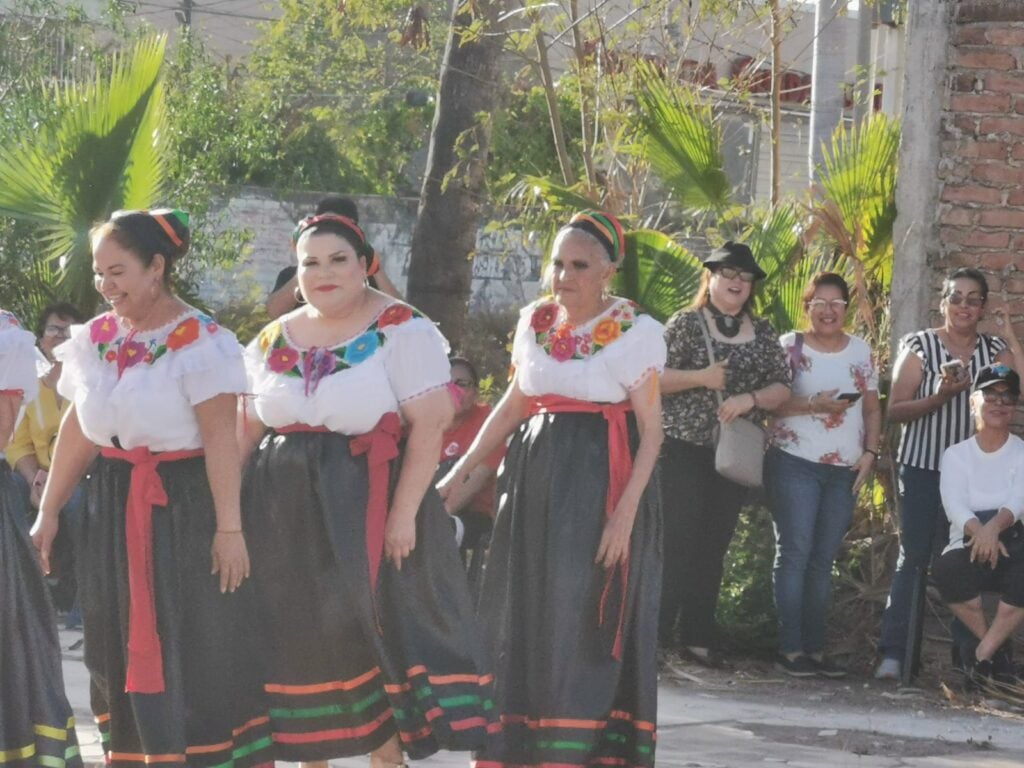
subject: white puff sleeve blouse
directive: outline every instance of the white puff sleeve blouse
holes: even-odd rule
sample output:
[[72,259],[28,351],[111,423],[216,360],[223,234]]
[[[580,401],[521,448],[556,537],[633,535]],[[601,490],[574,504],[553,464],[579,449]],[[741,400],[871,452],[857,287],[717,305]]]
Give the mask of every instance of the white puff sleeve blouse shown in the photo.
[[117,444],[125,450],[143,446],[155,451],[194,449],[203,447],[194,407],[220,394],[244,394],[247,386],[242,350],[234,335],[198,309],[190,308],[173,321],[157,329],[134,332],[111,311],[73,329],[71,339],[57,347],[54,355],[64,364],[57,392],[74,402],[84,436],[101,447]]
[[662,324],[645,314],[631,301],[619,298],[599,315],[582,325],[570,326],[566,319],[564,309],[552,300],[540,300],[522,309],[514,340],[512,356],[520,388],[527,396],[556,395],[593,402],[614,403],[628,399],[630,392],[645,382],[652,375],[658,375],[665,369],[666,351]]
[[298,424],[321,427],[346,435],[364,434],[372,430],[384,414],[399,411],[401,405],[447,385],[450,380],[447,342],[432,322],[407,304],[394,302],[385,306],[367,327],[354,336],[329,347],[302,347],[288,333],[287,323],[279,320],[270,323],[246,349],[246,363],[250,384],[251,404],[262,423],[273,429]]

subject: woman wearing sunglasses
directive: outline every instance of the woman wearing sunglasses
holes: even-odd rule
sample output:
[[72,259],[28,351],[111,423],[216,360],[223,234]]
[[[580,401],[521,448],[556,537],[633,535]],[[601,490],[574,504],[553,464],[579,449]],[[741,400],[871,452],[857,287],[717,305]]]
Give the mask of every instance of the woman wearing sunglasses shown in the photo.
[[898,454],[900,529],[900,554],[883,617],[879,650],[883,658],[875,674],[878,679],[899,679],[907,643],[909,617],[915,581],[920,571],[928,566],[936,542],[943,517],[939,483],[939,462],[946,448],[969,438],[974,430],[969,395],[970,386],[982,368],[997,362],[1017,367],[1024,354],[1008,319],[1003,315],[1006,340],[978,331],[989,294],[985,276],[976,269],[958,268],[945,279],[940,306],[944,324],[904,336],[896,362],[888,405],[888,420],[902,425]]
[[[942,455],[940,493],[950,524],[949,543],[934,567],[935,581],[954,615],[965,625],[971,634],[958,646],[968,680],[975,683],[997,682],[1020,685],[1005,645],[1024,620],[1024,525],[1020,522],[1024,509],[1024,441],[1009,432],[1020,395],[1020,377],[1006,365],[993,365],[980,370],[970,400],[977,427],[974,437],[950,447]],[[991,624],[985,616],[980,592],[993,590],[999,594],[999,602]]]
[[823,654],[832,565],[852,518],[857,493],[872,472],[881,430],[881,416],[876,371],[868,343],[843,331],[850,297],[848,283],[837,273],[823,272],[812,277],[803,294],[803,306],[811,328],[801,333],[786,333],[781,340],[793,372],[793,396],[776,411],[771,431],[772,444],[765,461],[765,481],[775,529],[776,547],[773,582],[779,629],[779,653],[775,669],[795,677],[843,677],[846,671],[832,663]]
[[[704,259],[705,269],[694,305],[673,315],[664,331],[669,354],[661,388],[665,394],[663,422],[666,437],[661,459],[665,552],[659,634],[662,650],[677,650],[684,659],[706,666],[721,666],[715,617],[724,561],[747,489],[716,473],[713,435],[716,425],[744,417],[756,423],[789,398],[790,373],[775,331],[768,321],[753,314],[755,283],[767,275],[757,264],[749,246],[729,241]],[[709,360],[702,324],[711,336],[715,361]],[[720,407],[715,390],[722,392],[723,401]]]

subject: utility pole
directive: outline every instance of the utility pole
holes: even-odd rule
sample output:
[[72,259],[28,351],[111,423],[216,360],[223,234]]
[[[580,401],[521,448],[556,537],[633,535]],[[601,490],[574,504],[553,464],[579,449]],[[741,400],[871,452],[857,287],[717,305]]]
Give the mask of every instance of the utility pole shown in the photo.
[[175,11],[175,16],[181,26],[185,28],[186,31],[190,30],[192,25],[192,11],[195,6],[194,0],[182,0],[180,10]]
[[813,47],[813,57],[811,111],[809,135],[810,141],[808,156],[808,176],[811,184],[817,182],[817,168],[823,161],[825,149],[828,145],[835,130],[841,123],[844,102],[843,79],[845,74],[843,52],[846,43],[839,18],[846,10],[848,0],[817,0],[815,10],[815,35]]
[[770,27],[771,33],[772,59],[771,68],[771,115],[770,122],[771,144],[771,168],[770,201],[773,208],[778,204],[780,198],[781,180],[781,133],[782,129],[781,116],[782,84],[784,71],[781,54],[782,35],[782,15],[780,7],[780,0],[770,0],[771,23]]

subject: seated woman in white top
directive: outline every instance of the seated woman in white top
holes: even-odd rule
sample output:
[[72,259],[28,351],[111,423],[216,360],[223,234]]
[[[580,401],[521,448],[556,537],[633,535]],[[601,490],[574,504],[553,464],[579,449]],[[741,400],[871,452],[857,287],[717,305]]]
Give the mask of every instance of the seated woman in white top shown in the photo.
[[[943,504],[950,523],[950,543],[933,569],[933,575],[946,602],[954,614],[976,635],[960,649],[969,678],[1003,678],[1013,672],[1003,645],[1024,620],[1024,525],[1020,522],[1024,507],[1024,441],[1008,431],[1020,393],[1020,380],[1016,372],[1004,365],[992,365],[980,370],[970,399],[977,427],[976,436],[948,448],[942,457],[940,486]],[[991,626],[986,619],[979,594],[983,591],[997,591],[1001,598]]]

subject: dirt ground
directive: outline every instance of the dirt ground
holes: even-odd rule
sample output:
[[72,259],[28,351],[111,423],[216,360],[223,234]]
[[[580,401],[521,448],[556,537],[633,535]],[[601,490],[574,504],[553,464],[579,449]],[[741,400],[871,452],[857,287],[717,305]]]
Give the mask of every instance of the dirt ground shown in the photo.
[[[947,717],[953,720],[966,714],[994,716],[1024,726],[1024,689],[1001,691],[967,691],[961,674],[951,667],[950,645],[940,616],[932,616],[926,624],[920,674],[912,687],[904,687],[895,681],[878,681],[873,678],[874,655],[869,651],[836,658],[851,671],[845,679],[793,678],[774,670],[772,659],[731,657],[729,669],[709,669],[671,657],[663,661],[660,679],[695,693],[771,705],[839,710],[871,711],[876,718],[891,716]],[[964,752],[963,742],[929,738],[904,738],[874,731],[834,728],[799,727],[746,723],[743,728],[774,742],[828,748],[859,755],[883,755],[891,757],[936,757]],[[983,752],[993,747],[984,741],[968,745]],[[1024,657],[1024,648],[1017,647],[1017,659]]]

